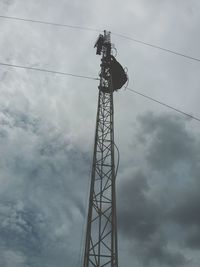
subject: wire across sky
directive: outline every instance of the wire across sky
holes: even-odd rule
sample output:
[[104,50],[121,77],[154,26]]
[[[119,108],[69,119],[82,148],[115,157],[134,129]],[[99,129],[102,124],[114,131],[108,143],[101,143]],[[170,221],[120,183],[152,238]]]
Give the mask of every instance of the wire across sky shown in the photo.
[[0,62],[1,67],[2,66],[16,68],[22,69],[26,69],[36,71],[44,72],[53,74],[57,74],[67,76],[72,76],[72,77],[88,79],[93,80],[99,80],[99,78],[97,78],[89,76],[80,75],[64,72],[57,71],[53,70],[48,70],[48,69],[32,67],[19,65],[6,63]]
[[[55,70],[51,70],[43,68],[40,68],[28,66],[24,66],[15,64],[11,64],[3,62],[0,62],[0,65],[6,67],[22,69],[27,69],[27,70],[43,72],[51,74],[57,74],[65,76],[70,76],[76,78],[80,78],[92,80],[99,80],[99,78],[83,75],[74,74],[74,73],[63,72]],[[15,17],[0,15],[1,20],[2,19],[7,19],[17,21],[36,23],[59,27],[64,27],[79,30],[91,31],[96,32],[102,32],[102,30],[88,27],[71,25],[59,23],[37,20],[23,18]],[[192,60],[200,62],[200,58],[193,57],[168,49],[158,46],[139,40],[132,38],[128,36],[116,33],[112,33],[112,34],[122,38],[142,44],[157,49],[179,56]],[[179,109],[160,101],[145,94],[130,88],[126,88],[128,90],[147,99],[165,107],[181,114],[199,122],[200,122],[200,118],[199,118]]]
[[72,29],[83,30],[97,32],[101,32],[103,31],[99,29],[89,28],[91,27],[78,26],[66,24],[50,22],[46,21],[38,20],[29,19],[17,17],[9,16],[0,15],[0,18],[4,19],[8,19],[11,20],[27,22],[36,23],[52,26],[61,27],[70,28]]
[[200,118],[197,117],[185,112],[186,111],[183,111],[172,106],[160,101],[145,94],[137,91],[133,89],[129,88],[126,89],[128,90],[147,99],[152,101],[167,108],[172,110],[185,116],[195,120],[199,122],[200,122]]
[[[9,20],[26,22],[37,23],[52,26],[69,28],[79,30],[89,31],[98,32],[102,32],[103,30],[89,27],[79,26],[66,24],[60,23],[56,23],[47,21],[30,19],[18,17],[9,16],[1,15],[0,16],[1,19],[7,19]],[[130,37],[123,34],[112,32],[112,34],[121,38],[127,39],[127,40],[135,42],[146,46],[151,47],[155,49],[158,49],[164,52],[173,54],[177,56],[183,57],[187,59],[195,61],[200,62],[200,58],[190,56],[177,51],[175,51],[147,42]]]
[[[11,64],[0,62],[0,66],[13,68],[22,69],[27,69],[27,70],[43,72],[50,74],[57,74],[65,76],[70,76],[76,78],[81,78],[91,80],[99,80],[99,78],[94,77],[90,76],[80,75],[69,73],[52,70],[42,68],[38,68],[25,66],[13,64]],[[156,103],[181,114],[199,122],[200,122],[200,118],[199,118],[174,107],[158,100],[147,95],[130,88],[128,88],[126,89],[147,99],[152,101]]]

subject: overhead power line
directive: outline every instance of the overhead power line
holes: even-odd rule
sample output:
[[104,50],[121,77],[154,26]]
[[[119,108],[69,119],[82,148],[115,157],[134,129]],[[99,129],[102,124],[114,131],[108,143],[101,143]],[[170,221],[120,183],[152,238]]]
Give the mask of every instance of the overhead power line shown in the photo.
[[91,77],[90,76],[78,75],[70,73],[63,72],[51,70],[40,68],[25,66],[12,64],[0,62],[0,65],[3,66],[17,68],[22,69],[26,69],[36,71],[44,72],[53,74],[57,74],[66,76],[70,76],[78,78],[83,78],[93,80],[99,80],[99,78]]
[[15,17],[0,15],[0,18],[4,19],[15,20],[27,22],[29,22],[43,24],[47,25],[60,27],[64,27],[80,30],[92,31],[97,32],[102,32],[101,30],[88,27],[78,26],[71,25],[67,24],[57,23],[45,21],[29,19],[23,18]]
[[[8,16],[0,15],[0,18],[5,19],[13,20],[17,21],[21,21],[35,23],[44,24],[52,26],[63,27],[72,28],[72,29],[97,32],[102,32],[103,30],[93,28],[89,27],[79,26],[72,25],[59,23],[50,22],[46,21],[29,19],[17,17]],[[157,49],[161,50],[161,51],[173,54],[179,56],[195,61],[200,62],[200,59],[196,57],[194,57],[181,53],[177,51],[174,51],[170,49],[165,48],[137,39],[121,34],[113,32],[112,33],[113,35],[141,44],[147,46]]]
[[159,49],[159,50],[174,54],[178,56],[179,56],[192,60],[200,62],[200,59],[195,57],[192,57],[188,55],[175,51],[165,48],[149,43],[136,39],[135,39],[131,37],[116,33],[111,32],[113,33],[112,34],[128,40],[136,42],[144,45],[149,46],[153,48]]
[[[23,69],[27,69],[32,71],[36,71],[43,72],[51,74],[57,74],[65,76],[69,76],[77,78],[82,78],[92,80],[99,80],[99,78],[97,78],[89,76],[80,75],[69,73],[57,71],[40,68],[31,67],[19,65],[11,64],[0,62],[0,66],[15,68]],[[139,92],[133,89],[129,88],[126,89],[128,90],[143,97],[161,105],[166,107],[179,113],[190,118],[200,122],[200,118],[199,118],[174,107],[158,100],[147,95]]]
[[166,107],[179,113],[190,118],[200,122],[200,118],[197,117],[185,112],[186,111],[183,111],[172,106],[160,101],[145,94],[139,92],[133,89],[129,88],[126,89],[136,94],[141,96],[154,102]]

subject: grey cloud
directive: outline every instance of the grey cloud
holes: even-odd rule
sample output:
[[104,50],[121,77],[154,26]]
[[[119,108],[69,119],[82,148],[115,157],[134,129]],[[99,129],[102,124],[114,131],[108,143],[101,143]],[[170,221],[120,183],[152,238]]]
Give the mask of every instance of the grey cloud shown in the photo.
[[12,6],[14,4],[15,0],[2,0],[1,2],[2,10],[3,8],[6,12],[9,7],[10,6]]
[[31,253],[36,254],[40,253],[44,238],[42,239],[40,236],[40,232],[44,234],[46,230],[46,226],[43,220],[42,215],[31,208],[26,208],[20,207],[20,202],[19,204],[11,203],[5,203],[1,202],[0,213],[1,221],[0,228],[1,242],[1,247],[7,247],[14,251],[20,251],[26,255],[31,254]]
[[[190,257],[186,257],[183,252],[186,247],[192,251],[196,251],[199,246],[199,183],[197,178],[199,170],[199,140],[198,136],[190,132],[188,125],[190,121],[181,119],[176,116],[170,115],[156,115],[153,113],[146,113],[138,118],[138,128],[136,136],[137,144],[133,147],[134,151],[134,155],[132,155],[133,166],[128,171],[122,170],[123,177],[119,185],[119,202],[118,209],[120,234],[124,236],[129,242],[128,249],[137,257],[139,254],[139,261],[142,261],[144,266],[182,266],[190,264],[193,266]],[[137,157],[144,159],[142,161],[137,159]]]
[[185,245],[189,248],[196,250],[199,250],[200,246],[200,229],[199,227],[195,227],[193,230],[189,230],[188,233],[188,234],[185,240]]
[[129,250],[133,252],[136,258],[143,262],[143,266],[154,266],[158,264],[162,266],[184,266],[187,262],[186,258],[180,253],[169,250],[167,237],[164,236],[161,229],[165,223],[164,220],[165,212],[160,204],[158,198],[157,202],[152,200],[150,196],[148,196],[148,191],[152,189],[148,186],[147,179],[142,173],[135,173],[132,178],[124,182],[119,191],[120,197],[120,201],[118,206],[119,226],[120,233],[126,237],[129,241]]
[[[39,267],[44,266],[55,266],[56,261],[61,266],[65,266],[67,260],[73,266],[73,261],[71,258],[70,253],[74,253],[70,245],[73,240],[68,233],[67,220],[63,221],[61,220],[58,210],[56,213],[58,217],[53,219],[55,211],[54,212],[51,206],[51,212],[47,213],[47,209],[36,206],[28,202],[27,208],[25,203],[13,203],[9,202],[5,203],[2,202],[0,209],[0,216],[1,220],[0,229],[0,233],[1,239],[0,244],[2,257],[0,261],[0,264],[5,264],[4,266],[10,266],[13,260],[13,266],[18,266],[18,260],[21,264],[21,266],[35,266]],[[14,259],[6,257],[9,255],[13,255]],[[65,226],[62,230],[61,227],[64,223]],[[42,205],[42,199],[40,199],[41,203]],[[48,208],[50,208],[50,204]]]
[[199,213],[200,207],[200,198],[199,193],[200,185],[198,181],[194,181],[192,185],[188,189],[184,191],[179,195],[179,199],[176,204],[174,208],[171,211],[169,215],[170,219],[175,223],[179,225],[185,233],[184,238],[184,242],[187,247],[195,250],[200,248],[200,217]]
[[13,251],[10,249],[2,249],[0,253],[0,262],[1,266],[18,267],[25,266],[26,262],[26,257],[24,257],[24,255],[17,251]]
[[181,253],[172,252],[167,250],[165,246],[164,248],[161,244],[157,244],[155,247],[151,248],[151,249],[148,255],[148,260],[150,263],[152,259],[154,261],[152,262],[157,262],[162,265],[173,266],[187,266],[188,262],[185,258]]
[[172,212],[173,217],[176,221],[180,222],[185,225],[192,225],[196,226],[200,225],[200,216],[198,210],[199,212],[200,206],[199,186],[196,182],[196,186],[197,188],[193,192],[189,191],[192,189],[188,188],[188,191],[190,192],[183,192],[181,196],[178,196],[182,199],[176,203],[176,207],[175,208]]
[[174,252],[174,251],[169,249],[165,240],[162,238],[155,235],[150,241],[143,243],[141,243],[137,244],[138,248],[137,250],[138,254],[141,258],[139,259],[143,262],[144,266],[154,266],[158,264],[160,266],[174,266],[174,267],[187,265],[188,262],[186,258],[182,254],[178,252]]
[[139,133],[139,137],[141,141],[149,140],[148,147],[147,160],[152,167],[158,170],[166,170],[181,161],[190,161],[197,154],[196,147],[196,142],[195,138],[186,128],[185,121],[175,116],[162,115],[156,116],[152,114],[154,113],[149,113],[144,116],[140,116],[138,119],[139,123],[141,123],[142,127]]
[[[13,255],[13,264],[17,265],[17,260],[21,266],[53,266],[59,262],[59,266],[65,266],[67,260],[72,266],[74,261],[72,255],[77,251],[76,241],[73,240],[75,235],[78,242],[81,232],[77,223],[83,219],[85,207],[83,202],[84,194],[87,190],[87,186],[89,159],[88,154],[80,150],[65,137],[53,124],[49,124],[42,119],[33,116],[31,112],[26,113],[9,108],[1,110],[1,126],[7,134],[1,135],[0,144],[1,149],[4,153],[0,160],[1,171],[0,173],[1,191],[0,222],[0,246],[2,251],[2,263],[5,262],[4,266],[12,265],[12,260],[7,257],[8,254]],[[83,191],[76,190],[77,186],[84,189]],[[74,242],[74,246],[69,246]]]
[[148,185],[147,178],[141,173],[135,173],[129,180],[125,181],[121,186],[119,190],[120,197],[119,208],[119,229],[129,237],[135,238],[141,240],[147,240],[151,239],[151,237],[156,231],[158,227],[159,221],[158,213],[160,213],[159,209],[160,209],[158,204],[153,202],[148,196],[147,194],[150,189]]

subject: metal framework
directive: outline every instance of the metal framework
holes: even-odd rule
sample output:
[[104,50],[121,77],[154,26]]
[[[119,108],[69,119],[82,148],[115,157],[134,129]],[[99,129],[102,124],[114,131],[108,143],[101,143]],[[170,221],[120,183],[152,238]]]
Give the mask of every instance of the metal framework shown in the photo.
[[105,31],[103,38],[101,68],[98,103],[96,125],[95,139],[93,159],[90,192],[87,225],[85,245],[84,262],[82,267],[118,267],[117,234],[116,211],[116,198],[115,181],[116,179],[114,153],[114,126],[113,117],[114,113],[113,106],[113,99],[112,76],[109,68],[111,57],[111,50],[110,33]]

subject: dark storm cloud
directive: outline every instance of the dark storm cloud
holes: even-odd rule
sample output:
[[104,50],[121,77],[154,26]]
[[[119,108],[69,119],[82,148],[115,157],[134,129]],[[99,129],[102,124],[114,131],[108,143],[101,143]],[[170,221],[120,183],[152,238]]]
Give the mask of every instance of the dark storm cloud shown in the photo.
[[[11,252],[15,255],[20,255],[23,260],[20,266],[35,266],[39,267],[46,266],[55,266],[56,261],[61,266],[65,266],[66,261],[68,260],[70,264],[73,264],[70,259],[69,251],[70,241],[65,232],[64,232],[59,236],[55,231],[59,230],[58,226],[59,218],[55,221],[52,220],[52,216],[55,211],[53,211],[52,207],[47,207],[52,209],[48,215],[41,207],[34,206],[29,201],[27,206],[22,202],[15,203],[2,201],[0,209],[0,216],[1,220],[0,229],[0,233],[1,239],[0,244],[2,256],[0,262],[1,266],[5,261],[5,266],[12,266],[12,260],[13,259],[6,259],[7,252]],[[13,266],[17,266],[17,259],[13,260],[14,264]],[[58,217],[59,212],[56,212]],[[73,248],[70,252],[73,253]],[[64,237],[65,242],[62,241]],[[42,200],[40,201],[42,206]],[[65,228],[66,232],[67,228]]]
[[[199,164],[200,155],[199,142],[199,138],[190,132],[186,125],[186,121],[182,120],[177,117],[164,115],[162,116],[154,116],[153,114],[149,114],[139,119],[143,126],[142,128],[145,138],[151,137],[150,145],[148,147],[148,152],[146,158],[150,167],[159,172],[167,171],[173,173],[170,175],[174,176],[173,171],[180,172],[180,168],[184,169],[182,177],[182,183],[187,180],[188,187],[187,189],[183,188],[176,196],[176,202],[167,216],[169,216],[169,220],[171,220],[178,224],[186,233],[185,238],[184,236],[186,246],[196,249],[200,247],[200,238],[199,234],[200,230],[199,226],[200,224],[200,202],[199,191],[200,187],[199,178],[200,173]],[[177,192],[179,185],[177,182]]]
[[175,210],[173,210],[172,214],[175,220],[180,223],[185,225],[198,226],[200,225],[200,216],[199,212],[200,208],[200,202],[199,187],[199,183],[197,182],[195,183],[196,187],[195,189],[194,187],[191,193],[191,188],[187,188],[189,189],[181,195],[179,201],[177,202]]
[[148,191],[152,189],[148,185],[147,179],[142,173],[135,173],[128,181],[124,182],[119,191],[120,196],[120,202],[118,207],[119,223],[119,229],[121,234],[125,235],[129,243],[129,248],[144,266],[153,266],[159,264],[163,266],[184,266],[187,262],[185,258],[181,253],[170,251],[167,245],[167,239],[163,235],[161,229],[164,223],[164,219],[165,213],[159,200],[156,201],[151,199],[148,195]]
[[153,203],[151,199],[148,198],[147,194],[149,190],[149,186],[148,185],[146,176],[141,173],[132,174],[132,177],[121,185],[120,190],[120,194],[121,196],[119,206],[119,222],[120,228],[129,238],[131,234],[132,235],[139,240],[149,240],[154,233],[157,229],[159,221],[159,206],[155,203]]
[[152,239],[146,242],[137,242],[135,247],[133,249],[135,248],[138,254],[137,256],[138,256],[141,262],[143,262],[143,266],[153,266],[157,265],[166,266],[171,266],[175,267],[179,266],[183,266],[187,265],[188,262],[185,257],[181,253],[170,250],[167,246],[166,240],[161,237],[159,237],[155,235]]
[[[199,171],[199,155],[200,153],[198,136],[190,132],[188,125],[190,121],[184,120],[176,116],[170,115],[156,115],[152,113],[146,113],[138,118],[137,144],[133,148],[135,152],[133,157],[133,161],[138,162],[128,172],[124,169],[124,178],[120,181],[119,190],[119,206],[118,210],[119,218],[119,229],[121,234],[125,236],[128,241],[130,251],[135,251],[135,257],[139,257],[139,261],[142,261],[144,266],[182,266],[190,264],[193,266],[190,258],[185,256],[182,245],[195,252],[200,245],[199,232],[200,219],[199,215],[200,205],[199,193],[200,184],[197,178]],[[143,158],[143,161],[138,161],[136,154]],[[179,231],[174,230],[178,227]]]
[[169,215],[170,219],[175,223],[179,225],[185,233],[185,235],[184,242],[186,247],[193,249],[199,249],[200,247],[200,212],[199,214],[200,208],[200,194],[199,196],[200,185],[198,180],[196,181],[194,180],[188,187],[188,189],[183,191],[179,196],[177,202],[175,206],[171,211]]
[[148,148],[149,151],[147,155],[147,159],[150,165],[157,170],[166,170],[181,161],[191,161],[196,154],[196,144],[195,139],[190,132],[186,130],[185,120],[178,119],[178,117],[165,115],[161,116],[154,116],[152,112],[147,115],[138,117],[142,127],[140,134],[139,132],[140,137],[144,140],[150,140]]
[[[87,190],[87,183],[85,183],[85,178],[88,173],[88,155],[78,149],[54,127],[41,119],[33,116],[30,112],[26,113],[12,108],[3,108],[0,113],[0,125],[1,129],[0,144],[1,149],[4,153],[0,160],[1,205],[0,206],[0,236],[1,258],[0,265],[5,264],[5,266],[18,266],[18,261],[20,266],[53,266],[57,263],[61,266],[65,266],[66,261],[71,261],[70,258],[76,251],[76,243],[70,233],[70,229],[74,229],[79,241],[79,236],[81,232],[77,224],[77,219],[82,220],[84,205],[82,201],[83,193],[75,189],[78,187]],[[74,242],[75,247],[67,247]],[[9,258],[6,255],[11,254]],[[73,265],[73,261],[69,264]]]
[[[1,221],[0,228],[1,242],[1,247],[8,248],[14,251],[20,251],[26,255],[29,254],[37,254],[42,251],[41,247],[43,246],[44,237],[48,233],[46,225],[44,220],[41,214],[31,207],[27,208],[23,207],[22,203],[6,202],[1,201],[0,213]],[[40,236],[41,233],[43,236]]]

